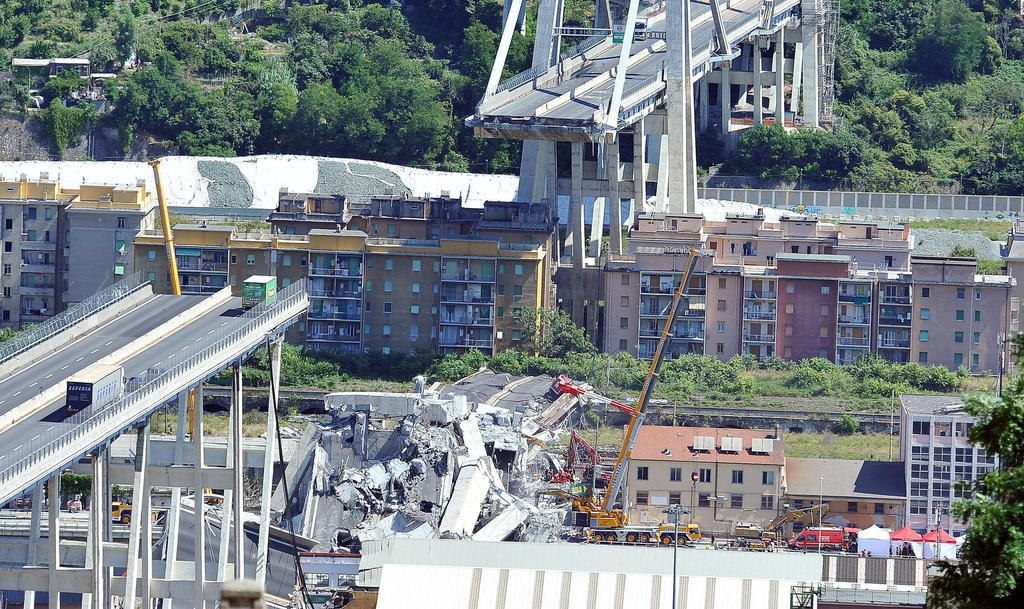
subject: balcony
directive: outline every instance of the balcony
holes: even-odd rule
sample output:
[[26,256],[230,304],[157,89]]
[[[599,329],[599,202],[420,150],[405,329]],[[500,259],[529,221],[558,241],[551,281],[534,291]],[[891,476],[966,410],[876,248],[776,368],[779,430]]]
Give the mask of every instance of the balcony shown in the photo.
[[744,334],[744,342],[763,343],[775,343],[775,336],[770,334]]
[[358,321],[362,318],[359,312],[322,310],[312,310],[307,311],[307,319],[328,320],[354,321]]
[[494,322],[493,317],[476,317],[455,315],[453,316],[446,317],[440,321],[441,324],[452,325],[469,325],[492,326]]
[[849,366],[856,364],[857,357],[840,357],[842,358],[837,358],[836,363],[840,365],[844,365]]
[[33,260],[23,259],[20,266],[22,273],[46,273],[51,274],[55,273],[55,264],[52,262],[46,262],[42,260]]
[[767,320],[772,321],[776,319],[776,310],[762,311],[753,311],[745,309],[744,310],[743,318],[749,320]]
[[188,294],[215,293],[227,286],[201,285],[181,285],[181,289],[182,293]]
[[348,335],[329,333],[315,333],[311,332],[307,334],[307,340],[333,342],[351,343],[360,341],[361,336],[360,334]]
[[362,290],[321,290],[312,289],[308,291],[311,297],[330,298],[353,299],[360,299],[362,295]]
[[[679,285],[667,286],[660,286],[648,284],[641,284],[641,293],[646,294],[663,294],[674,295]],[[702,288],[695,288],[691,287],[684,291],[684,295],[698,296],[702,296],[706,294],[706,289]]]
[[839,336],[837,339],[837,344],[842,347],[865,348],[870,347],[870,339],[867,337],[855,337]]
[[21,242],[20,246],[22,250],[43,251],[54,252],[56,249],[56,245],[54,242],[42,241],[26,241]]
[[911,296],[896,296],[882,295],[881,299],[881,303],[886,304],[909,305],[911,304]]
[[22,309],[20,315],[20,319],[22,322],[31,321],[41,321],[50,317],[54,314],[52,310],[48,309]]
[[442,335],[439,344],[442,347],[457,347],[480,348],[493,348],[493,339],[460,338],[446,337]]
[[355,269],[338,268],[332,267],[320,267],[310,266],[308,273],[311,276],[321,276],[344,277],[358,278],[362,277],[361,270]]
[[489,296],[464,294],[446,294],[442,299],[441,303],[455,303],[478,304],[489,304],[494,302],[494,295]]
[[177,264],[179,272],[203,272],[228,273],[228,263],[204,262],[199,262],[181,261],[179,260]]
[[911,318],[909,317],[879,317],[879,326],[901,326],[905,327],[911,325]]
[[480,275],[473,273],[460,273],[460,276],[443,276],[441,281],[448,282],[461,282],[494,283],[495,281],[495,275]]
[[747,299],[758,300],[772,300],[776,299],[776,293],[771,291],[745,291],[743,296]]
[[841,291],[838,298],[840,302],[859,304],[866,304],[870,302],[871,298],[869,294],[842,293]]
[[878,345],[881,348],[889,348],[910,349],[910,339],[886,339],[882,338]]
[[858,325],[870,325],[870,319],[862,316],[839,315],[839,324]]
[[47,286],[34,285],[32,286],[19,286],[18,291],[22,296],[46,296],[53,295],[54,291],[54,286],[51,285]]

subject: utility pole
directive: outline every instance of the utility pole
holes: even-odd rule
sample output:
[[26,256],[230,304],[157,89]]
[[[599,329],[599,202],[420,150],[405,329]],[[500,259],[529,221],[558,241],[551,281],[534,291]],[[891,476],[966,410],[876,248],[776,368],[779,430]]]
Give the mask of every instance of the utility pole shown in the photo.
[[889,461],[891,462],[893,459],[893,445],[894,423],[895,394],[895,390],[892,390],[890,408],[890,423],[889,446]]

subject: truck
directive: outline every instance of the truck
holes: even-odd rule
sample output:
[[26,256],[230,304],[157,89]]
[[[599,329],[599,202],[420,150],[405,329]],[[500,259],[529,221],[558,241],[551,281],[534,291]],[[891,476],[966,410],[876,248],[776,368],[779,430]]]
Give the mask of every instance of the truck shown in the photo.
[[844,550],[848,547],[849,541],[843,528],[839,527],[811,527],[803,530],[796,536],[789,541],[788,546],[792,549],[799,549],[816,550],[820,548],[824,550]]
[[277,287],[277,279],[273,276],[254,275],[244,280],[243,285],[242,308],[248,310],[260,304],[271,304],[276,301]]
[[74,414],[83,410],[88,407],[99,408],[105,406],[118,399],[122,394],[124,383],[124,372],[122,366],[96,363],[91,365],[66,381],[66,409],[69,414]]

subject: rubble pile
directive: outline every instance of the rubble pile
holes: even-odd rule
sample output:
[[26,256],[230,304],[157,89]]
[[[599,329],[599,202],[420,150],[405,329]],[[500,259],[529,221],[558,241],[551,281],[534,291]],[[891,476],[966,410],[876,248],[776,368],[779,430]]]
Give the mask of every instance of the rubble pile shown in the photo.
[[312,492],[330,495],[354,526],[335,535],[335,546],[353,549],[365,541],[397,537],[460,538],[489,541],[516,539],[546,541],[566,534],[565,517],[568,503],[565,493],[545,494],[551,474],[561,468],[557,447],[545,448],[559,438],[562,424],[578,402],[573,396],[547,394],[525,400],[492,398],[483,403],[470,402],[465,394],[450,392],[441,395],[426,388],[419,378],[415,394],[337,393],[326,396],[325,402],[331,421],[321,427],[321,442],[330,445],[328,484],[314,484]]

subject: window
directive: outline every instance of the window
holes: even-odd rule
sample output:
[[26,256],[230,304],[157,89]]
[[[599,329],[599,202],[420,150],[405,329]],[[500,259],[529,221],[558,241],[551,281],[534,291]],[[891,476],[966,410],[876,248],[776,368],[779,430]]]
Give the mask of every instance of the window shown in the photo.
[[516,341],[521,340],[522,336],[522,331],[517,329],[512,331],[512,340]]
[[964,333],[961,331],[958,331],[954,332],[954,342],[957,343],[963,343],[964,341]]
[[744,474],[743,470],[732,470],[731,475],[733,485],[734,484],[743,484],[743,474]]
[[698,493],[698,507],[703,507],[705,508],[710,507],[710,497],[708,493]]
[[416,304],[412,304],[411,306],[410,304],[410,313],[413,314],[419,314],[420,312],[420,305]]
[[955,311],[955,320],[958,321],[964,321],[965,319],[964,310],[960,309],[959,309]]
[[821,305],[820,310],[821,317],[822,316],[828,316],[829,314],[829,309],[828,305]]
[[648,480],[649,470],[647,466],[637,466],[637,480]]
[[620,299],[620,306],[623,307],[629,307],[629,296],[627,295],[623,295]]
[[795,307],[793,303],[787,303],[785,306],[785,313],[788,314],[793,314],[795,311]]
[[951,458],[951,447],[934,447],[934,460],[942,462],[950,462]]
[[945,480],[949,480],[951,475],[951,466],[946,464],[938,464],[938,463],[933,466],[932,474],[935,479]]
[[8,275],[12,274],[12,265],[10,264],[4,264],[3,267],[3,274]]
[[620,282],[621,285],[626,286],[630,285],[630,276],[626,274],[624,274],[619,277],[621,277]]
[[915,515],[922,515],[927,514],[927,501],[919,500],[910,500],[910,514]]
[[925,320],[931,319],[930,318],[930,309],[928,308],[921,308],[920,311],[920,319]]
[[155,250],[151,250],[147,252],[147,260],[151,262],[156,260],[156,252]]
[[309,573],[305,575],[306,586],[314,588],[320,587],[325,588],[330,586],[330,575],[322,573]]
[[37,239],[37,231],[31,229],[27,231],[27,240],[30,241],[36,241]]
[[979,288],[975,288],[974,292],[974,296],[975,300],[981,300],[982,296],[982,290]]
[[961,463],[971,463],[973,460],[973,448],[967,447],[969,448],[956,448],[955,454],[955,458],[956,462]]
[[671,491],[669,494],[669,505],[681,505],[681,493],[678,491]]
[[670,481],[674,482],[678,482],[682,480],[682,469],[678,467],[670,468]]
[[969,481],[973,479],[973,467],[969,465],[965,466],[955,466],[955,478],[958,480],[962,480]]
[[727,287],[727,280],[724,278],[719,278],[718,281],[718,288],[721,289],[726,289]]
[[629,326],[629,318],[627,317],[621,317],[620,320],[620,328],[628,328]]
[[981,320],[981,311],[976,310],[975,312],[974,310],[974,317],[973,315],[974,322],[980,322]]
[[515,264],[514,267],[514,275],[520,276],[523,275],[523,265],[521,264]]
[[732,494],[730,498],[730,508],[743,509],[743,494]]
[[699,482],[706,483],[711,483],[711,468],[702,468],[698,470],[699,478]]
[[726,323],[723,321],[718,321],[716,324],[716,331],[719,333],[724,333],[726,330]]
[[523,294],[523,286],[521,285],[517,285],[513,286],[513,296],[516,297],[521,297]]
[[385,323],[382,327],[382,336],[388,337],[391,336],[391,325]]
[[928,352],[924,351],[920,352],[919,351],[918,359],[919,363],[927,363],[928,361]]
[[421,260],[417,259],[413,259],[411,263],[411,265],[412,271],[416,272],[420,272],[421,270]]
[[636,506],[648,506],[648,491],[636,491]]
[[762,471],[762,485],[774,485],[775,481],[775,472],[770,470]]
[[285,267],[291,266],[292,264],[292,259],[290,254],[286,254],[281,256],[281,265]]
[[418,339],[418,325],[411,325],[409,331],[410,342],[416,342]]
[[37,217],[37,208],[33,207],[26,207],[26,218],[30,220],[35,220]]
[[4,241],[4,252],[11,252],[12,250],[12,242],[8,241]]
[[392,311],[392,303],[390,302],[387,302],[383,303],[383,312],[386,313],[391,313]]
[[126,250],[126,242],[123,240],[115,240],[114,249],[115,253],[124,254]]
[[928,497],[928,482],[914,482],[912,481],[910,485],[910,495],[914,497]]
[[126,228],[126,217],[117,217],[117,228]]
[[959,366],[963,365],[964,355],[961,351],[954,354],[953,361],[954,366]]
[[435,260],[432,264],[432,268],[435,273],[439,272],[440,270],[440,262]]
[[974,332],[972,336],[972,341],[974,345],[980,344],[980,333],[978,332]]
[[281,288],[288,287],[292,282],[291,278],[287,277],[283,277],[281,280]]
[[619,351],[627,351],[628,349],[627,340],[625,339],[620,339],[619,342]]
[[786,287],[786,293],[791,294],[795,293],[795,285],[796,284],[787,282]]
[[828,285],[822,285],[820,290],[821,294],[825,295],[830,293],[830,286]]
[[497,287],[497,295],[500,296],[504,296],[505,294],[505,288],[504,284],[498,284]]
[[911,463],[911,478],[918,479],[928,479],[928,468],[927,464],[919,463]]
[[912,421],[912,433],[918,435],[930,435],[930,421]]
[[819,337],[828,337],[829,335],[829,328],[826,326],[820,326],[819,331]]
[[956,288],[956,298],[959,299],[964,299],[965,295],[965,288],[961,287],[957,287],[959,288]]
[[246,264],[251,266],[255,264],[256,260],[256,256],[253,254],[248,254],[246,257]]
[[921,461],[929,461],[929,450],[927,446],[911,446],[911,454],[912,460]]
[[12,230],[13,226],[13,220],[9,218],[5,220],[5,223],[4,228],[7,230]]
[[393,285],[392,280],[385,280],[384,283],[384,291],[388,293],[392,292],[393,290]]
[[951,484],[948,482],[932,482],[932,497],[949,497],[950,495]]
[[971,366],[976,367],[980,365],[980,358],[979,354],[975,353],[971,355]]
[[387,271],[393,270],[394,266],[394,262],[393,259],[387,258],[389,259],[385,259],[385,270],[389,270]]
[[7,286],[3,286],[3,297],[6,298],[10,298],[11,296],[11,288]]
[[763,495],[761,498],[761,509],[769,510],[774,508],[774,501],[775,497],[772,495]]
[[[717,310],[720,311],[726,311],[726,300],[721,299],[717,301]],[[5,251],[9,251],[11,250],[7,250]]]
[[366,280],[364,283],[364,290],[368,292],[372,291],[373,287],[373,281],[371,280]]
[[421,291],[421,284],[418,282],[412,282],[411,287],[411,291],[415,294],[419,294]]
[[716,353],[721,354],[725,353],[724,352],[724,343],[716,343]]
[[124,275],[125,273],[125,264],[123,263],[115,263],[114,270],[114,274],[117,275]]
[[48,206],[44,208],[44,216],[45,220],[52,220],[53,216],[53,208]]
[[924,342],[928,342],[929,338],[929,331],[927,330],[920,330],[919,333],[919,341]]
[[926,298],[930,297],[930,288],[928,287],[922,287],[921,290],[921,297]]

